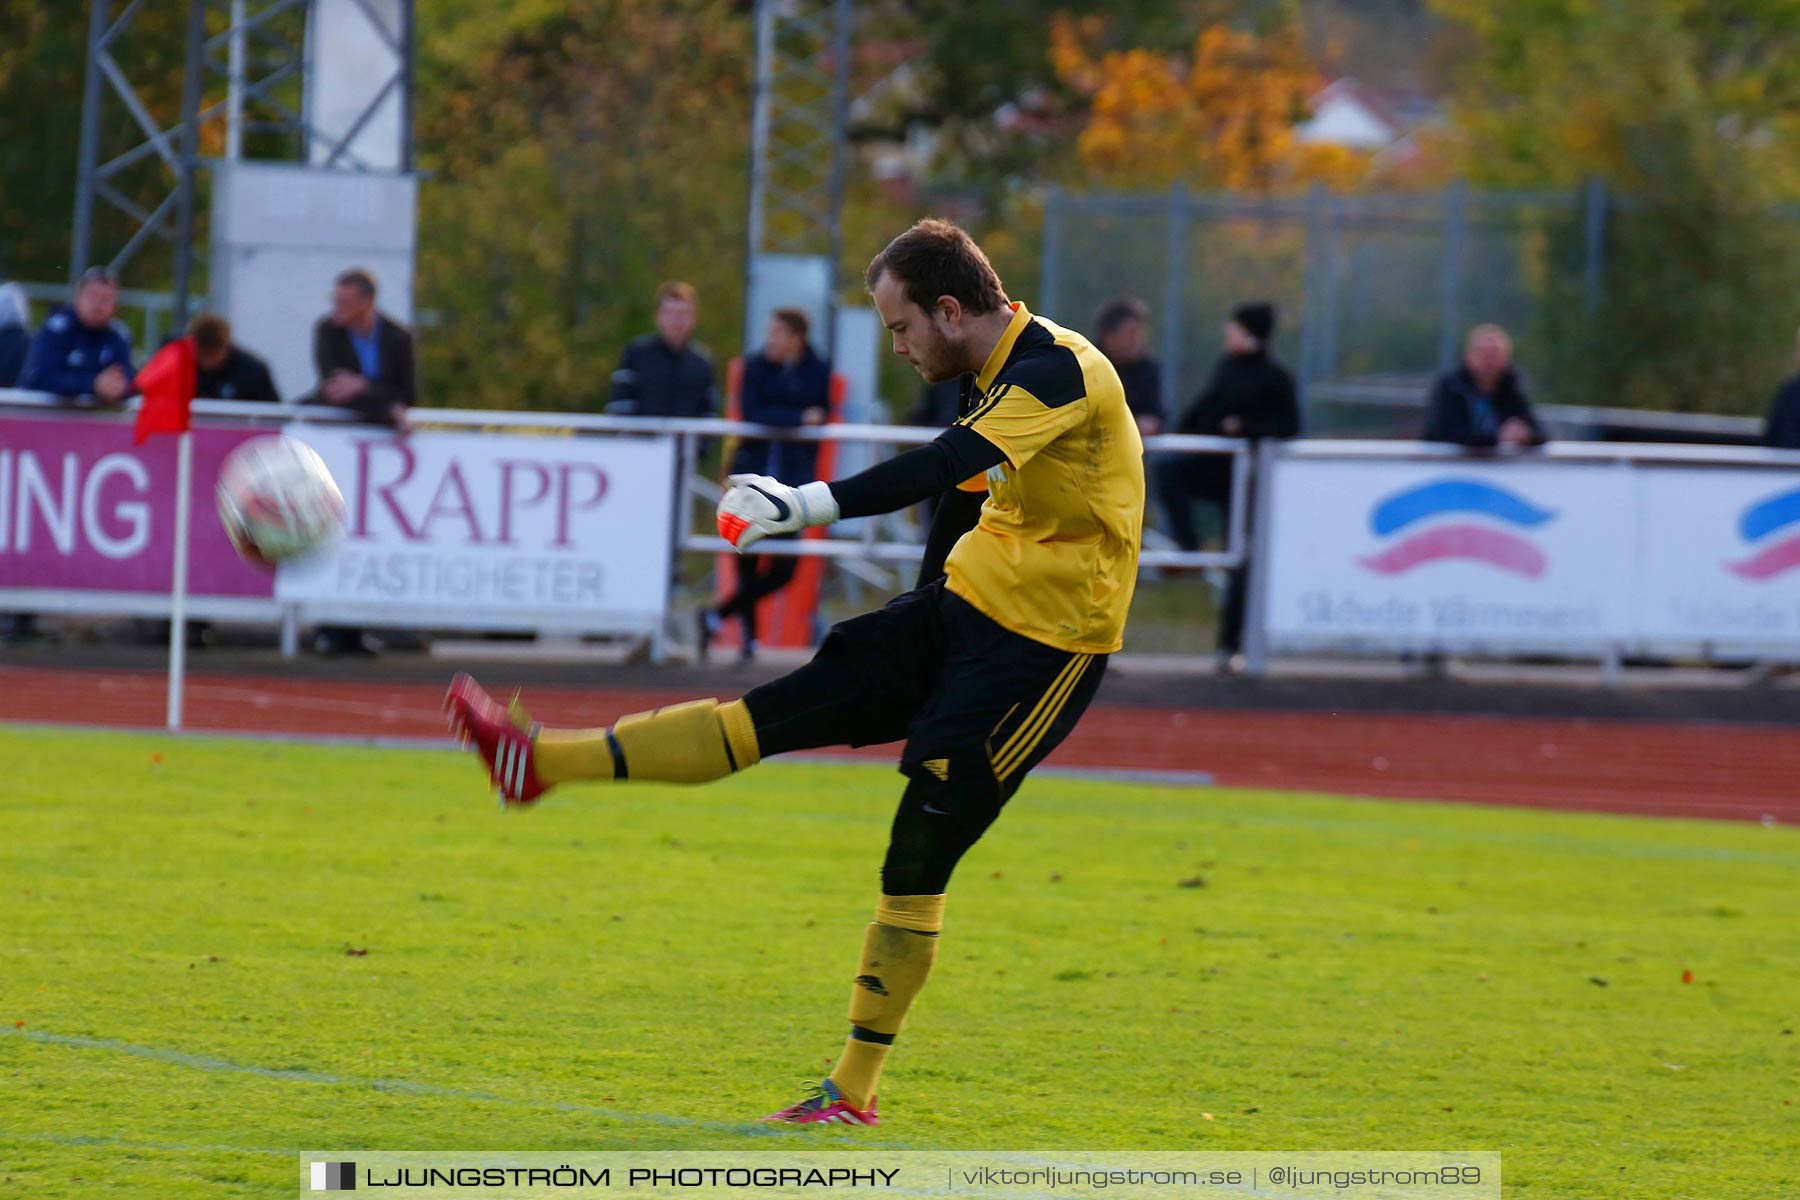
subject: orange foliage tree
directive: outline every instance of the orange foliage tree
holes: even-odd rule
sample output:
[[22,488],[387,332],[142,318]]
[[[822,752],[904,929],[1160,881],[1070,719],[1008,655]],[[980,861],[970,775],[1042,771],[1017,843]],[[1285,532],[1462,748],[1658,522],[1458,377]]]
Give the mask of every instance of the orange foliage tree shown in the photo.
[[1263,36],[1215,23],[1201,30],[1187,59],[1148,49],[1094,51],[1107,30],[1103,17],[1059,15],[1053,23],[1050,54],[1059,81],[1089,102],[1076,153],[1090,181],[1139,188],[1183,182],[1198,186],[1265,192],[1303,188],[1315,182],[1343,190],[1361,181],[1367,172],[1367,156],[1341,147],[1304,143],[1297,137],[1297,126],[1308,117],[1306,100],[1319,86],[1319,75],[1302,50],[1297,29],[1291,23]]

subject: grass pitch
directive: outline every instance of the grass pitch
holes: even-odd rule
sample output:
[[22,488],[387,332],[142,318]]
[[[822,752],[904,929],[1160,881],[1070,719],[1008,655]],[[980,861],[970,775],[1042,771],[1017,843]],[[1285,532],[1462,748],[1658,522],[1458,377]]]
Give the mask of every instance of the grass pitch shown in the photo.
[[0,1194],[40,1197],[263,1196],[291,1191],[298,1150],[901,1147],[967,1149],[1499,1149],[1511,1197],[1769,1197],[1800,1195],[1799,832],[1783,829],[1034,778],[958,873],[940,959],[885,1077],[880,1130],[772,1130],[747,1123],[820,1074],[842,1041],[847,990],[900,777],[880,766],[770,765],[709,788],[564,789],[531,812],[496,812],[472,761],[452,754],[0,728],[0,830]]

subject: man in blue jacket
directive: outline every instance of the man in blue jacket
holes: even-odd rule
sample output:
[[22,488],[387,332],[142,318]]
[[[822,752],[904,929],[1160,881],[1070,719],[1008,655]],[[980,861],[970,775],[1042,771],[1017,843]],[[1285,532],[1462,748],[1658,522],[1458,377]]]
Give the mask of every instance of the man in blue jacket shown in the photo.
[[[116,404],[128,394],[134,373],[129,343],[122,329],[113,322],[118,296],[118,279],[108,268],[94,267],[86,271],[78,281],[72,305],[56,308],[31,340],[17,387],[71,397],[92,395],[108,406]],[[0,613],[0,642],[13,643],[33,641],[40,638],[34,613]]]
[[[746,360],[740,392],[741,419],[778,428],[823,424],[829,417],[831,365],[815,353],[808,342],[809,322],[803,310],[783,307],[772,312],[764,351]],[[743,658],[753,658],[756,639],[755,610],[758,603],[790,582],[797,570],[798,559],[791,556],[748,555],[739,560],[737,589],[724,602],[699,614],[698,644],[702,656],[727,617],[738,616],[744,628]],[[817,442],[750,439],[741,443],[732,461],[732,474],[767,475],[794,486],[814,480],[818,446]]]
[[70,397],[91,395],[106,404],[116,404],[128,394],[134,373],[130,345],[122,329],[114,323],[119,287],[117,277],[107,268],[92,267],[80,277],[72,304],[53,311],[33,339],[18,386]]

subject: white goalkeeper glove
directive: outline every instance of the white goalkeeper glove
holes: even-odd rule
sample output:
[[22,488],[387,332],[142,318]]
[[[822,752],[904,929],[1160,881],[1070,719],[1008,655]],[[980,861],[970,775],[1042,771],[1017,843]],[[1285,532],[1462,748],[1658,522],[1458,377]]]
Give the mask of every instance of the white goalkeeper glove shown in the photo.
[[839,508],[827,482],[815,481],[795,488],[763,475],[734,473],[726,479],[727,489],[717,508],[717,525],[720,535],[741,553],[765,537],[796,532],[806,527],[830,524],[838,520]]

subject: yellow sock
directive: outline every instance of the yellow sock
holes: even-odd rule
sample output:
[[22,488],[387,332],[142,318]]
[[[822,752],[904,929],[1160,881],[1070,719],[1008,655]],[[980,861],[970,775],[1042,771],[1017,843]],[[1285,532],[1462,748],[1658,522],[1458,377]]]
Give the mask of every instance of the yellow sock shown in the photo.
[[611,728],[573,730],[541,729],[536,737],[534,764],[539,779],[546,785],[579,780],[629,780],[692,783],[708,782],[756,764],[761,759],[753,723],[741,699],[722,705],[707,698],[622,718]]
[[865,1110],[873,1099],[887,1054],[914,999],[922,989],[934,963],[946,896],[892,896],[882,895],[874,922],[868,928],[850,1005],[851,1032],[843,1054],[829,1077],[852,1106]]

